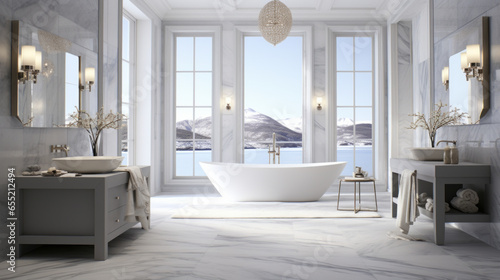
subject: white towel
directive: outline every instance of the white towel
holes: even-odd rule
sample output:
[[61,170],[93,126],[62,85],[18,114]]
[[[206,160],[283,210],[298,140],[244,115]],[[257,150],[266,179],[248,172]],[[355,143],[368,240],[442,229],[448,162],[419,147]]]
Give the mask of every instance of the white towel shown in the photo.
[[409,230],[409,226],[414,222],[419,215],[418,204],[418,188],[416,178],[412,176],[414,171],[410,170],[404,170],[401,175],[399,187],[398,203],[396,224],[400,229],[402,233],[407,234]]
[[478,208],[475,204],[470,201],[468,201],[458,197],[454,197],[451,201],[451,205],[456,209],[462,212],[467,213],[474,213],[478,212]]
[[423,192],[424,193],[419,194],[418,201],[418,206],[423,207],[425,207],[425,205],[427,201],[428,197],[429,198],[427,193]]
[[148,219],[150,215],[150,195],[146,179],[142,174],[140,168],[136,166],[121,166],[114,170],[117,171],[124,171],[129,173],[127,211],[125,219],[127,222],[131,222],[140,221],[143,228],[147,230],[149,227]]
[[472,202],[474,204],[478,204],[479,200],[479,198],[477,194],[474,190],[465,188],[461,188],[456,192],[457,197],[464,199],[464,200]]
[[[431,198],[427,198],[427,201],[425,205],[425,209],[429,211],[429,212],[433,212],[433,199]],[[449,204],[445,202],[445,212],[449,212],[451,210]]]

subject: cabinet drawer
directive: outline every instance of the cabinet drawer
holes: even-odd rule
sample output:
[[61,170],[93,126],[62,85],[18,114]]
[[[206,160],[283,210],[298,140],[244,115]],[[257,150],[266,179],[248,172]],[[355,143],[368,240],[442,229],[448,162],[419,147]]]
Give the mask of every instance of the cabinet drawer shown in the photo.
[[107,226],[107,233],[110,233],[117,229],[126,223],[125,221],[126,207],[127,206],[122,206],[112,211],[107,214],[107,222],[106,220]]
[[124,205],[126,205],[127,199],[127,190],[125,185],[120,185],[122,186],[117,186],[112,188],[108,190],[107,203],[106,201],[107,205],[108,212],[116,209]]

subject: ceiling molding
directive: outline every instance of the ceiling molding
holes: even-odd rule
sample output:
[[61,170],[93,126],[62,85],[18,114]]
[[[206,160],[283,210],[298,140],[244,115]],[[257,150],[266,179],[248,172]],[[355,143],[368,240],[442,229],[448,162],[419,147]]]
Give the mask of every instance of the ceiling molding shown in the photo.
[[316,6],[316,10],[321,11],[330,11],[332,8],[334,4],[335,0],[331,1],[327,0],[319,0]]
[[[396,0],[400,3],[395,2],[391,3],[394,5],[391,7],[387,7],[391,14],[390,18],[388,19],[390,23],[395,23],[401,21],[407,21],[412,19],[416,15],[423,9],[428,5],[428,1],[413,0]],[[397,5],[393,4],[397,3]]]
[[[162,18],[167,21],[211,21],[215,20],[220,21],[240,21],[257,20],[260,10],[250,9],[243,9],[227,12],[218,12],[214,10],[198,9],[190,9],[188,10],[172,10],[162,15]],[[326,11],[312,9],[292,10],[292,14],[293,20],[307,21],[330,20],[334,21],[337,20],[373,20],[378,21],[382,20],[385,22],[388,18],[385,16],[379,15],[375,9],[371,8],[345,9],[339,9],[335,9]]]
[[[226,20],[237,21],[254,20],[258,15],[262,7],[268,0],[155,0],[143,0],[162,20],[169,21],[210,21],[217,20],[222,21]],[[413,2],[413,0],[311,0],[307,1],[303,0],[287,0],[283,2],[291,9],[293,18],[304,21],[325,20],[377,20],[392,18],[393,11],[400,9],[393,6],[404,6],[404,2]]]
[[168,11],[172,10],[172,8],[168,3],[167,1],[148,0],[144,0],[144,1],[148,7],[149,6],[151,10],[153,10],[157,16],[163,19],[163,14]]

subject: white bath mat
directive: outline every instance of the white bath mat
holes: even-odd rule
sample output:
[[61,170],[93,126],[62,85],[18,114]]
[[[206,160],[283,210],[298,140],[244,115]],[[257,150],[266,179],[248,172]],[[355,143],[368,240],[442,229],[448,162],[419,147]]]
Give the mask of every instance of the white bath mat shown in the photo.
[[261,219],[284,218],[288,219],[301,218],[379,218],[381,217],[377,212],[363,211],[356,213],[353,211],[336,211],[336,198],[330,197],[324,197],[320,200],[315,202],[228,202],[221,198],[208,197],[210,198],[197,199],[195,204],[189,205],[179,209],[175,213],[171,218],[196,219]]

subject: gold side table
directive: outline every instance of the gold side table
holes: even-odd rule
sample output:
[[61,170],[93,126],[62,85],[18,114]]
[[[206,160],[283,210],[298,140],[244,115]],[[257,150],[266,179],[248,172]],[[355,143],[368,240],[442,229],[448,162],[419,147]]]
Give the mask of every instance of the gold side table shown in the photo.
[[[375,180],[374,178],[361,178],[349,177],[345,177],[339,181],[339,186],[337,204],[337,210],[342,211],[354,211],[354,213],[356,213],[360,211],[373,211],[377,212],[378,210],[376,191]],[[339,206],[341,187],[342,182],[353,182],[354,184],[354,209],[340,209]],[[361,209],[361,183],[365,183],[366,182],[371,182],[373,183],[373,187],[375,199],[375,209]],[[357,188],[358,194],[358,203],[359,208],[357,207],[356,190]]]

